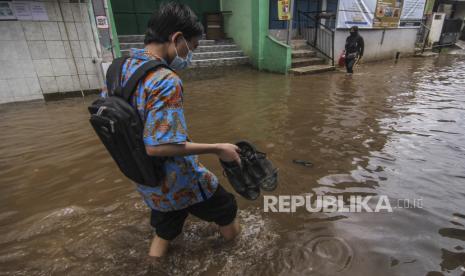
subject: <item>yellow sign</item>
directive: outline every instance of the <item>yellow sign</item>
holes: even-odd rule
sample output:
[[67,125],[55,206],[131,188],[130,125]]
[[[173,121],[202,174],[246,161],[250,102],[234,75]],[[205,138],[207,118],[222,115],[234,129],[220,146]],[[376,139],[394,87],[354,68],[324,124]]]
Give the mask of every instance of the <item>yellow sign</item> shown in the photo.
[[375,13],[375,17],[373,23],[373,28],[397,28],[399,25],[403,1],[404,0],[377,0],[377,4]]
[[281,20],[291,20],[291,0],[278,0],[278,19]]

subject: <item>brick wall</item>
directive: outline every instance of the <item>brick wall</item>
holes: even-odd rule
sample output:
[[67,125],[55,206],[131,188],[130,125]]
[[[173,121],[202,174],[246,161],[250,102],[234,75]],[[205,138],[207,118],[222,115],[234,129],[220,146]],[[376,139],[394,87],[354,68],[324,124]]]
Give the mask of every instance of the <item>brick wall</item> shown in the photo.
[[47,9],[48,21],[0,21],[0,103],[38,99],[43,99],[44,95],[48,93],[67,92],[85,90],[100,89],[102,81],[100,70],[97,61],[98,57],[97,50],[89,18],[88,3],[78,3],[78,1],[50,0],[42,1]]

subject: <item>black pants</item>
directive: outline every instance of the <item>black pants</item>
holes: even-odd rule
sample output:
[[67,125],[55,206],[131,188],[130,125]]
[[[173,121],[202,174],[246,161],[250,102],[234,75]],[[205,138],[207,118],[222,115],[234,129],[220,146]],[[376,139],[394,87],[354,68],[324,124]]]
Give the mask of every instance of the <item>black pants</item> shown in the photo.
[[237,211],[237,204],[233,195],[225,190],[220,184],[212,196],[206,200],[190,206],[184,209],[172,211],[164,212],[152,210],[151,217],[151,224],[155,229],[157,235],[166,240],[171,240],[177,237],[182,231],[185,220],[189,214],[191,214],[205,221],[213,222],[220,226],[225,226],[231,224],[236,217]]
[[355,64],[356,60],[356,58],[349,58],[351,59],[346,58],[345,61],[345,62],[347,73],[353,73],[353,68]]

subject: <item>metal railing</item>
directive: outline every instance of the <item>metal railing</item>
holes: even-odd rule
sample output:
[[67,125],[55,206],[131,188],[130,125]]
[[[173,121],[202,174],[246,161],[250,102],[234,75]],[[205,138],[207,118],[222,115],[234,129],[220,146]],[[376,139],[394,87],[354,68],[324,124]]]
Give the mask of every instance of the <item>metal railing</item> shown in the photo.
[[421,53],[424,53],[426,46],[427,48],[428,43],[428,39],[430,32],[430,28],[428,27],[424,24],[426,22],[422,22],[419,24],[421,24],[417,34],[417,39],[416,44],[422,45],[421,46]]
[[422,20],[424,21],[420,23],[420,27],[418,31],[417,36],[416,45],[418,45],[418,48],[421,48],[421,53],[424,53],[426,48],[430,50],[437,51],[441,52],[442,48],[453,46],[456,43],[444,43],[436,42],[432,44],[428,40],[429,35],[431,30],[426,24],[426,20]]
[[298,34],[306,40],[308,44],[312,46],[318,52],[331,60],[333,67],[334,65],[334,40],[335,34],[334,30],[327,26],[321,23],[317,15],[315,17],[311,15],[313,13],[307,12],[298,11],[297,17],[298,23]]

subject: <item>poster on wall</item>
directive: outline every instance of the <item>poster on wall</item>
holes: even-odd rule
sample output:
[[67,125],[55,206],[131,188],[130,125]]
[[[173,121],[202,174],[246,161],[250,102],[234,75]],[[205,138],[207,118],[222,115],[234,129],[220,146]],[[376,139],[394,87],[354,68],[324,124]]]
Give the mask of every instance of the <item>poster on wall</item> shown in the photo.
[[46,10],[45,6],[43,2],[30,2],[30,7],[33,20],[41,21],[45,21],[48,20],[48,14]]
[[373,28],[396,28],[399,26],[400,16],[401,18],[402,4],[403,0],[377,0],[376,11],[375,16],[373,22]]
[[13,8],[16,15],[16,19],[19,20],[31,20],[33,19],[30,7],[30,2],[20,1],[16,1],[12,2],[12,8]]
[[98,28],[103,29],[107,29],[109,28],[108,21],[106,16],[96,16],[97,29]]
[[13,9],[11,6],[11,2],[8,2],[0,1],[0,20],[9,20],[16,19]]
[[400,27],[419,27],[421,26],[421,22],[423,18],[424,12],[425,10],[426,0],[404,0],[403,8],[400,21]]
[[27,1],[16,1],[10,2],[0,1],[0,20],[23,20],[46,21],[49,19],[47,11],[43,2]]
[[290,12],[291,6],[291,1],[293,0],[278,0],[278,19],[281,20],[291,20],[291,10]]
[[339,3],[337,21],[337,28],[349,28],[353,26],[357,26],[360,28],[372,28],[375,10],[377,4],[377,0],[340,0]]

